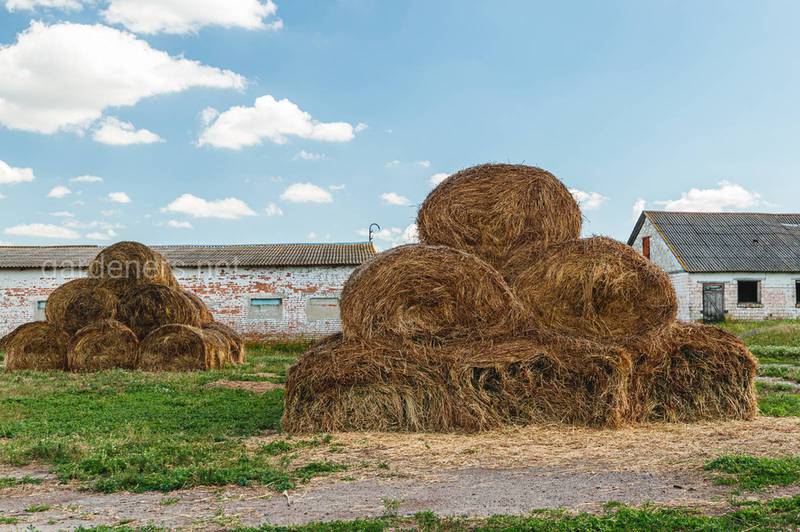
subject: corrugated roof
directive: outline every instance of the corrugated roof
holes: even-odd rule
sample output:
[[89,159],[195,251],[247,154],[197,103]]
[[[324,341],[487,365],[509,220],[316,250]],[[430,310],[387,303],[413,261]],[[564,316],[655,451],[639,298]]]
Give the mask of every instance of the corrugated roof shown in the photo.
[[800,214],[747,213],[733,212],[711,213],[652,211],[643,211],[628,241],[629,245],[634,242],[645,220],[650,220],[673,251],[688,272],[800,272]]
[[[164,256],[172,266],[178,267],[217,266],[264,267],[275,266],[354,266],[360,264],[376,254],[374,246],[368,242],[356,243],[315,243],[232,245],[189,245],[151,246]],[[0,246],[0,269],[10,269],[68,267],[85,268],[103,247],[97,246]]]

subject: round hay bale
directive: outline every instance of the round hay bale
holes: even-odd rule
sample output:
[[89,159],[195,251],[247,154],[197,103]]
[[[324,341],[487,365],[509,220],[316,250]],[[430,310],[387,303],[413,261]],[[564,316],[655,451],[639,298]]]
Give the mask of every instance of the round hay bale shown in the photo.
[[222,334],[225,338],[228,344],[228,350],[230,357],[231,364],[243,364],[245,361],[245,351],[244,340],[235,330],[228,326],[215,321],[211,321],[202,325],[203,330],[213,330]]
[[116,317],[118,301],[112,292],[101,286],[98,279],[90,278],[81,278],[67,282],[59,287],[48,297],[45,312],[47,320],[59,326],[71,335],[90,323]]
[[160,284],[174,288],[178,288],[178,284],[172,273],[170,266],[161,254],[142,244],[135,242],[119,242],[100,251],[89,267],[89,277],[108,279],[126,279],[132,281],[143,281]]
[[432,245],[445,245],[475,254],[501,270],[512,252],[522,245],[529,244],[546,245],[579,238],[582,220],[578,204],[565,186],[552,174],[542,169],[530,166],[503,164],[486,164],[465,169],[447,178],[430,193],[419,210],[417,222],[421,242]]
[[189,298],[181,291],[157,284],[147,284],[132,293],[129,299],[120,302],[118,319],[134,331],[140,340],[159,327],[170,324],[179,324],[199,327],[201,323],[199,311]]
[[225,335],[218,331],[213,329],[202,329],[207,346],[211,353],[208,358],[208,364],[207,369],[219,369],[227,367],[232,363],[230,349],[228,340]]
[[556,332],[576,336],[627,343],[646,342],[674,322],[677,312],[677,303],[674,289],[667,274],[628,246],[606,237],[593,237],[587,239],[575,240],[552,246],[538,254],[528,267],[515,277],[511,288],[541,326]]
[[53,323],[38,321],[24,324],[7,335],[4,341],[4,347],[6,355],[6,371],[27,370],[47,371],[54,370],[67,370],[67,353],[70,338],[68,334]]
[[139,341],[134,333],[125,325],[115,320],[103,320],[84,327],[75,334],[70,343],[67,358],[69,370],[79,372],[99,371],[116,368],[131,369],[135,368]]
[[718,327],[695,323],[675,323],[656,341],[640,352],[634,367],[631,393],[635,420],[640,421],[692,422],[703,420],[752,420],[758,412],[755,383],[757,361],[742,341],[732,334]]
[[213,316],[207,306],[204,302],[199,296],[194,293],[187,290],[182,290],[182,292],[185,296],[189,298],[196,308],[197,308],[201,324],[207,324],[213,322]]
[[345,335],[369,338],[386,335],[418,341],[437,342],[461,338],[489,337],[507,334],[518,327],[524,311],[503,279],[492,267],[475,256],[445,246],[406,245],[378,254],[357,268],[346,282],[341,295],[341,319]]
[[139,345],[137,360],[137,368],[144,371],[203,371],[218,364],[218,352],[215,345],[211,343],[200,328],[186,325],[172,324],[160,327],[149,334]]

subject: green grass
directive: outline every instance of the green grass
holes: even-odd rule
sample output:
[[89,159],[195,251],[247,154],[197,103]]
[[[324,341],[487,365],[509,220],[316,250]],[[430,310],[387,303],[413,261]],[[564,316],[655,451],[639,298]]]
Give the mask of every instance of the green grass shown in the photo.
[[772,486],[785,486],[800,483],[800,457],[768,458],[762,458],[749,456],[731,455],[718,458],[706,464],[705,470],[718,472],[720,476],[716,479],[718,484],[737,485],[744,489],[753,491]]
[[41,479],[33,478],[29,476],[25,476],[20,478],[0,477],[0,489],[25,485],[34,485],[41,484],[42,480]]
[[0,516],[0,525],[13,525],[18,523],[20,519],[13,517],[6,517]]
[[286,368],[306,344],[277,346],[251,345],[248,350],[248,364],[227,370],[198,373],[168,373],[156,375],[118,370],[81,375],[58,372],[47,373],[23,372],[0,375],[0,462],[19,466],[33,462],[49,464],[62,482],[77,480],[90,489],[106,492],[128,490],[137,492],[151,490],[167,491],[199,485],[260,484],[271,486],[278,490],[288,489],[314,476],[341,470],[341,466],[329,463],[313,463],[297,469],[289,468],[285,453],[300,446],[327,444],[331,440],[285,441],[286,450],[279,449],[281,443],[249,449],[245,444],[246,439],[269,430],[279,430],[283,404],[282,389],[258,395],[244,390],[205,387],[209,383],[220,379],[237,380],[251,378],[257,373],[275,373],[277,381],[285,379]]
[[800,320],[767,320],[763,321],[726,321],[717,325],[737,335],[749,346],[789,346],[800,347]]
[[800,383],[800,367],[783,365],[761,365],[758,370],[759,376],[776,377],[785,380]]
[[751,345],[749,348],[753,354],[758,358],[760,362],[765,364],[770,363],[800,364],[800,347],[792,346],[768,345]]
[[46,504],[35,504],[23,509],[27,513],[37,513],[44,512],[50,510],[53,506]]
[[763,415],[775,417],[800,417],[800,394],[782,393],[769,393],[767,394],[762,394],[758,402],[760,411]]

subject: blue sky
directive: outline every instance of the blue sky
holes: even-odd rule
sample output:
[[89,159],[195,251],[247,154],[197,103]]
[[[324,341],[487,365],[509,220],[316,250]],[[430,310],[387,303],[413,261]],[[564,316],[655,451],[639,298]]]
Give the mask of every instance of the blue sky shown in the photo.
[[377,243],[384,248],[410,237],[417,206],[431,189],[431,178],[482,162],[522,162],[547,168],[563,180],[584,203],[585,232],[627,238],[636,209],[797,211],[800,113],[799,83],[800,37],[796,29],[800,5],[794,2],[577,2],[314,0],[228,0],[194,9],[190,0],[0,0],[0,242],[13,244],[100,243],[130,238],[148,243],[231,243],[364,240],[363,230],[373,221],[385,228]]

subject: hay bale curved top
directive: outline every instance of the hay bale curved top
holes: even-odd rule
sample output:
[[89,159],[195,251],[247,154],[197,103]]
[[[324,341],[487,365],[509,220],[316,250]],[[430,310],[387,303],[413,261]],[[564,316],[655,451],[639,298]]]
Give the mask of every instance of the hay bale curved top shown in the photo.
[[503,279],[491,266],[473,255],[443,246],[406,245],[378,254],[357,268],[345,283],[341,298],[341,318],[345,335],[366,338],[390,336],[417,341],[437,342],[460,338],[492,337],[510,333],[518,327],[525,312]]
[[421,242],[433,245],[445,245],[476,254],[497,268],[501,268],[511,252],[520,245],[534,243],[544,245],[579,238],[582,220],[578,204],[565,186],[552,174],[542,169],[530,166],[503,164],[486,164],[465,169],[447,178],[430,193],[419,210],[417,222]]
[[201,324],[205,324],[213,322],[213,316],[205,303],[199,296],[194,293],[187,290],[182,290],[182,292],[194,305],[197,308],[200,319]]
[[137,359],[137,368],[144,371],[202,371],[210,368],[217,364],[214,359],[217,355],[216,344],[211,344],[200,328],[177,324],[171,324],[159,328],[150,333],[140,344]]
[[119,242],[100,251],[89,267],[89,275],[96,278],[111,279],[126,279],[132,281],[143,281],[160,284],[174,288],[178,288],[178,284],[172,273],[170,265],[162,255],[145,245],[135,242]]
[[211,321],[202,325],[203,330],[213,330],[222,334],[228,343],[228,348],[230,356],[230,361],[234,364],[241,364],[245,362],[245,354],[244,341],[240,335],[232,328],[224,324],[215,321]]
[[676,319],[677,303],[674,289],[667,274],[628,246],[606,237],[592,237],[551,246],[536,255],[530,266],[517,275],[512,284],[514,292],[542,326],[562,334],[628,343],[644,342],[657,335]]
[[3,344],[6,354],[6,371],[29,370],[47,371],[52,370],[65,370],[67,366],[67,353],[69,341],[69,335],[55,324],[42,321],[24,323],[5,337]]
[[146,284],[133,293],[127,300],[119,302],[118,320],[132,329],[138,338],[142,339],[155,329],[170,324],[180,324],[199,327],[201,323],[199,311],[192,301],[181,291],[158,284]]
[[138,349],[138,340],[135,334],[126,326],[118,321],[109,319],[100,321],[89,325],[77,331],[70,343],[67,358],[69,371],[97,371],[115,368],[133,369],[136,364],[136,357]]
[[45,312],[47,320],[59,326],[71,335],[90,323],[101,320],[116,318],[118,300],[112,292],[101,286],[100,280],[92,278],[80,278],[65,283],[52,292],[47,301]]

